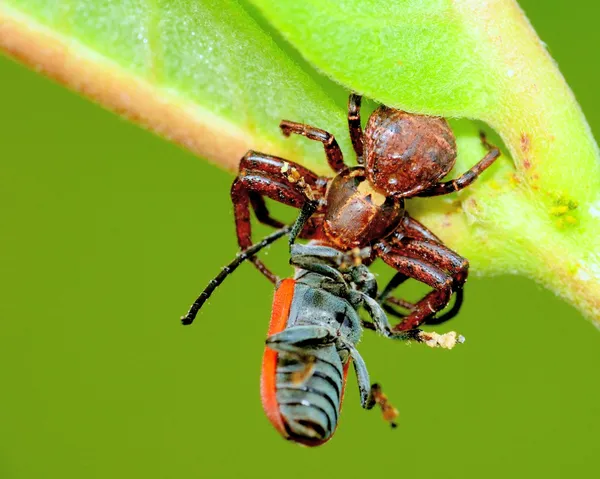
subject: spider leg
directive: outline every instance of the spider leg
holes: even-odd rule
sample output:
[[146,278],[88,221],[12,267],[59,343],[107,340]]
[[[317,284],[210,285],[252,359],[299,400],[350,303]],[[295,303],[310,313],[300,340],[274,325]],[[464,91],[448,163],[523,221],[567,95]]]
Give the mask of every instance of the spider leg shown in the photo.
[[433,315],[427,318],[425,322],[429,324],[438,324],[451,319],[458,314],[462,305],[464,293],[463,288],[468,276],[468,271],[469,265],[468,261],[441,243],[430,241],[407,239],[401,241],[399,249],[405,254],[410,257],[423,259],[441,269],[449,274],[452,280],[452,291],[456,293],[456,298],[454,304],[450,310],[440,316],[436,317]]
[[[274,228],[278,229],[282,227],[286,224],[272,217],[265,202],[263,197],[259,194],[251,192],[250,195],[250,203],[254,211],[257,220],[261,223]],[[322,216],[316,215],[312,215],[308,220],[298,235],[299,238],[306,239],[310,239],[314,238],[321,227],[323,219]]]
[[392,292],[407,280],[410,278],[402,273],[396,273],[386,286],[382,292],[378,295],[377,300],[380,304],[386,302],[405,308],[409,310],[415,308],[413,304],[398,298],[391,297]]
[[[458,288],[455,292],[455,301],[451,308],[442,314],[438,316],[431,317],[426,320],[424,324],[431,325],[438,325],[450,320],[457,316],[461,309],[464,299],[464,288]],[[402,313],[394,308],[392,305],[399,306],[410,311],[414,310],[415,305],[399,298],[392,297],[388,297],[384,302],[380,303],[383,310],[389,315],[396,317],[403,320],[407,315],[406,313]],[[366,323],[368,329],[375,329],[370,323]]]
[[419,258],[426,256],[445,270],[450,272],[453,277],[455,290],[462,288],[467,279],[469,264],[467,260],[449,248],[433,233],[418,221],[406,214],[403,220],[402,227],[397,230],[393,236],[392,243],[402,245],[401,248],[411,256]]
[[[314,201],[316,197],[320,197],[325,188],[326,182],[311,171],[301,166],[270,155],[249,151],[242,159],[240,163],[240,173],[232,185],[231,196],[234,207],[234,212],[238,242],[241,249],[245,249],[252,245],[250,214],[250,205],[254,204],[258,209],[257,216],[272,226],[280,223],[271,218],[262,199],[265,196],[282,203],[297,208],[302,208],[307,201]],[[276,284],[277,278],[258,258],[254,257],[249,260],[272,282]]]
[[361,122],[360,110],[362,97],[359,95],[353,93],[349,95],[348,108],[348,124],[351,141],[357,157],[357,161],[360,165],[364,164],[363,154],[364,150],[363,143],[363,132]]
[[[429,245],[416,244],[407,250],[385,241],[381,241],[373,247],[377,254],[389,265],[396,269],[399,273],[422,282],[434,289],[414,305],[414,309],[403,319],[401,323],[394,327],[392,331],[404,331],[414,329],[443,309],[448,303],[452,294],[454,282],[453,277],[442,269],[449,262],[444,258],[437,258],[433,253],[437,251]],[[420,252],[421,258],[413,258],[414,251]],[[409,240],[418,243],[424,243],[417,240]]]
[[411,238],[431,241],[440,243],[444,242],[421,223],[413,218],[406,212],[402,220],[401,227],[397,229],[394,235],[395,238],[399,238],[407,236]]
[[[400,273],[396,273],[378,297],[378,301],[388,313],[401,318],[405,316],[397,311],[390,305],[394,305],[409,310],[414,310],[414,304],[405,300],[391,296],[394,290],[404,283],[409,277]],[[440,239],[423,225],[409,216],[406,212],[401,225],[401,226],[394,234],[394,239],[399,240],[406,236],[412,238],[442,243]]]
[[[453,318],[459,313],[463,302],[464,294],[463,287],[468,275],[468,261],[446,247],[438,237],[418,221],[406,214],[399,229],[393,235],[392,243],[397,244],[404,253],[411,257],[422,258],[423,254],[422,248],[430,250],[428,254],[435,257],[434,263],[440,265],[441,269],[450,273],[454,281],[453,290],[456,294],[455,302],[451,308],[441,315],[428,318],[426,324],[440,324]],[[384,307],[387,313],[402,317],[390,304],[394,304],[410,310],[412,305],[406,301],[384,295],[391,294],[392,289],[403,283],[404,277],[398,273],[380,296],[386,298],[387,303]],[[407,238],[423,242],[408,241]]]
[[[242,159],[239,166],[239,171],[257,170],[272,175],[278,176],[287,173],[288,180],[292,177],[292,181],[297,177],[302,178],[308,187],[320,197],[324,196],[328,179],[318,176],[310,170],[300,165],[275,156],[249,151]],[[281,228],[286,224],[272,217],[269,211],[262,195],[255,192],[249,192],[250,203],[254,211],[257,220],[261,223],[274,228]],[[310,230],[315,230],[319,225],[313,221],[309,221],[305,231]],[[300,235],[303,238],[312,236],[310,233],[308,236]]]
[[284,223],[272,217],[267,207],[263,197],[259,194],[254,192],[250,192],[249,197],[250,203],[255,214],[257,220],[261,223],[274,228],[279,228],[283,227]]
[[469,170],[459,177],[451,181],[438,183],[428,188],[417,195],[421,197],[427,197],[443,195],[460,190],[468,186],[475,181],[480,174],[493,164],[496,159],[501,155],[500,150],[496,147],[488,143],[484,133],[480,133],[482,144],[489,150],[485,157]]
[[334,136],[330,133],[324,130],[309,125],[285,120],[281,120],[280,127],[285,136],[288,137],[293,133],[301,135],[313,140],[323,143],[326,156],[330,166],[337,174],[347,168],[343,160],[343,154]]
[[456,290],[455,301],[452,307],[446,312],[439,316],[435,316],[426,320],[426,325],[434,325],[441,324],[455,317],[459,312],[462,306],[463,301],[464,297],[464,288],[460,288]]

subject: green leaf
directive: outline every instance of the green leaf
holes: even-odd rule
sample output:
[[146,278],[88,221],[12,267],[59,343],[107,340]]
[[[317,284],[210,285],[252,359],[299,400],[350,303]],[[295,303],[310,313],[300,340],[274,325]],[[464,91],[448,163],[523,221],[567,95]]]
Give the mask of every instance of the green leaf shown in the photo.
[[[580,109],[559,71],[517,4],[511,0],[484,2],[477,0],[409,0],[394,2],[377,0],[330,2],[310,0],[304,2],[251,0],[269,21],[316,67],[338,82],[385,104],[417,113],[476,119],[488,123],[500,136],[513,160],[513,169],[497,165],[492,178],[483,179],[458,196],[456,204],[422,201],[416,206],[422,219],[475,264],[475,269],[481,273],[514,272],[533,277],[579,307],[600,326],[600,165],[598,149]],[[463,126],[458,132],[460,158],[458,171],[463,171],[477,161],[475,127]]]
[[[297,139],[286,140],[280,133],[278,126],[282,118],[298,119],[312,123],[326,125],[341,133],[345,128],[344,113],[305,72],[298,68],[235,2],[146,0],[69,0],[58,2],[43,0],[3,0],[0,4],[0,47],[73,88],[176,141],[200,155],[234,170],[242,154],[252,148],[301,160],[309,165],[322,167],[322,146]],[[349,147],[347,135],[340,138],[343,147]]]
[[313,124],[334,133],[348,156],[351,150],[345,124],[345,111],[322,90],[327,81],[293,61],[289,47],[275,41],[281,33],[311,64],[342,85],[385,104],[413,112],[463,118],[453,121],[460,155],[453,176],[466,170],[485,154],[477,136],[483,122],[496,131],[505,146],[504,155],[475,185],[454,196],[410,202],[410,210],[471,262],[473,271],[483,274],[514,272],[532,277],[568,299],[598,324],[600,313],[600,170],[597,148],[579,108],[557,68],[514,1],[439,0],[304,2],[254,0],[250,1],[277,30],[259,26],[264,19],[231,1],[95,0],[1,0],[0,5],[0,49],[103,104],[148,127],[202,156],[233,170],[246,149],[256,149],[298,161],[322,174],[328,173],[321,146],[300,138],[284,139],[277,129],[282,118]]

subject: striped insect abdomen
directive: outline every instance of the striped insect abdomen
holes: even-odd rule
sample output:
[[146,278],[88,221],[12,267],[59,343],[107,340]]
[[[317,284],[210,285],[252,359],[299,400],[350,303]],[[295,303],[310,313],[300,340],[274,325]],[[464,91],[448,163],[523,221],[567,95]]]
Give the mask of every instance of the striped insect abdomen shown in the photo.
[[337,427],[345,381],[345,368],[334,345],[330,345],[316,349],[306,349],[307,356],[301,357],[284,353],[279,353],[277,361],[276,378],[276,397],[284,427],[289,439],[307,445],[319,445],[331,438]]
[[[341,404],[343,397],[349,361],[343,364],[339,353],[333,344],[313,349],[309,348],[302,349],[302,354],[279,353],[267,347],[264,354],[261,381],[261,392],[263,407],[271,423],[286,438],[305,445],[314,446],[321,444],[331,438],[337,426]],[[297,282],[287,278],[280,285],[275,294],[269,332],[269,336],[283,331],[288,325],[291,306]]]

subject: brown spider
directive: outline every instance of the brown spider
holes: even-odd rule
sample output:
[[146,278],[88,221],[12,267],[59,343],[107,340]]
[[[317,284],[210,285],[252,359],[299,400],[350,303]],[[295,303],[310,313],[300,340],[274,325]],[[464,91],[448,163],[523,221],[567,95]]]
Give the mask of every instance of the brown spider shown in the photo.
[[[250,215],[251,205],[259,222],[278,228],[284,225],[270,216],[263,198],[266,197],[300,209],[308,202],[314,203],[315,211],[299,236],[345,251],[371,246],[372,253],[368,263],[379,257],[398,272],[379,298],[410,309],[409,314],[395,327],[396,331],[413,329],[425,322],[438,322],[434,316],[448,304],[453,293],[457,291],[457,303],[462,300],[462,288],[468,275],[468,261],[444,245],[441,240],[419,222],[410,217],[404,206],[405,198],[444,195],[467,187],[500,156],[500,150],[488,143],[482,133],[482,142],[489,151],[473,168],[452,181],[440,182],[452,169],[456,160],[456,143],[452,130],[443,118],[412,114],[380,105],[371,115],[363,134],[360,117],[361,97],[351,93],[348,106],[348,122],[350,135],[359,166],[349,168],[344,162],[340,147],[332,134],[309,125],[283,120],[280,125],[284,135],[299,134],[323,143],[328,163],[337,175],[331,178],[319,176],[301,165],[273,156],[249,150],[240,163],[238,176],[232,185],[231,196],[233,202],[238,241],[241,248],[246,249],[252,245]],[[389,296],[393,289],[412,277],[434,289],[414,305]],[[250,259],[271,282],[278,280],[257,257]]]

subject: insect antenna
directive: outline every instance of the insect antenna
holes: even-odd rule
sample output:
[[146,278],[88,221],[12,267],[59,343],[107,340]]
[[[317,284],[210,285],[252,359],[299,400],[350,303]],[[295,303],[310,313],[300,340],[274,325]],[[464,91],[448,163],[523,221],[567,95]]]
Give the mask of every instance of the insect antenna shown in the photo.
[[293,244],[296,238],[300,233],[305,225],[317,208],[317,202],[309,200],[305,202],[296,221],[291,225],[282,228],[276,231],[259,242],[251,246],[239,253],[233,261],[226,266],[222,268],[221,272],[211,281],[190,308],[188,312],[185,316],[181,317],[181,321],[183,325],[190,325],[194,320],[198,312],[217,287],[244,261],[252,257],[264,248],[283,236],[290,234],[289,244]]
[[194,320],[197,314],[200,309],[212,294],[215,289],[232,273],[236,270],[239,265],[256,254],[261,250],[292,231],[294,225],[290,225],[276,231],[259,242],[251,246],[237,255],[235,259],[222,269],[216,277],[212,279],[193,304],[186,315],[181,317],[181,321],[183,325],[190,325]]

